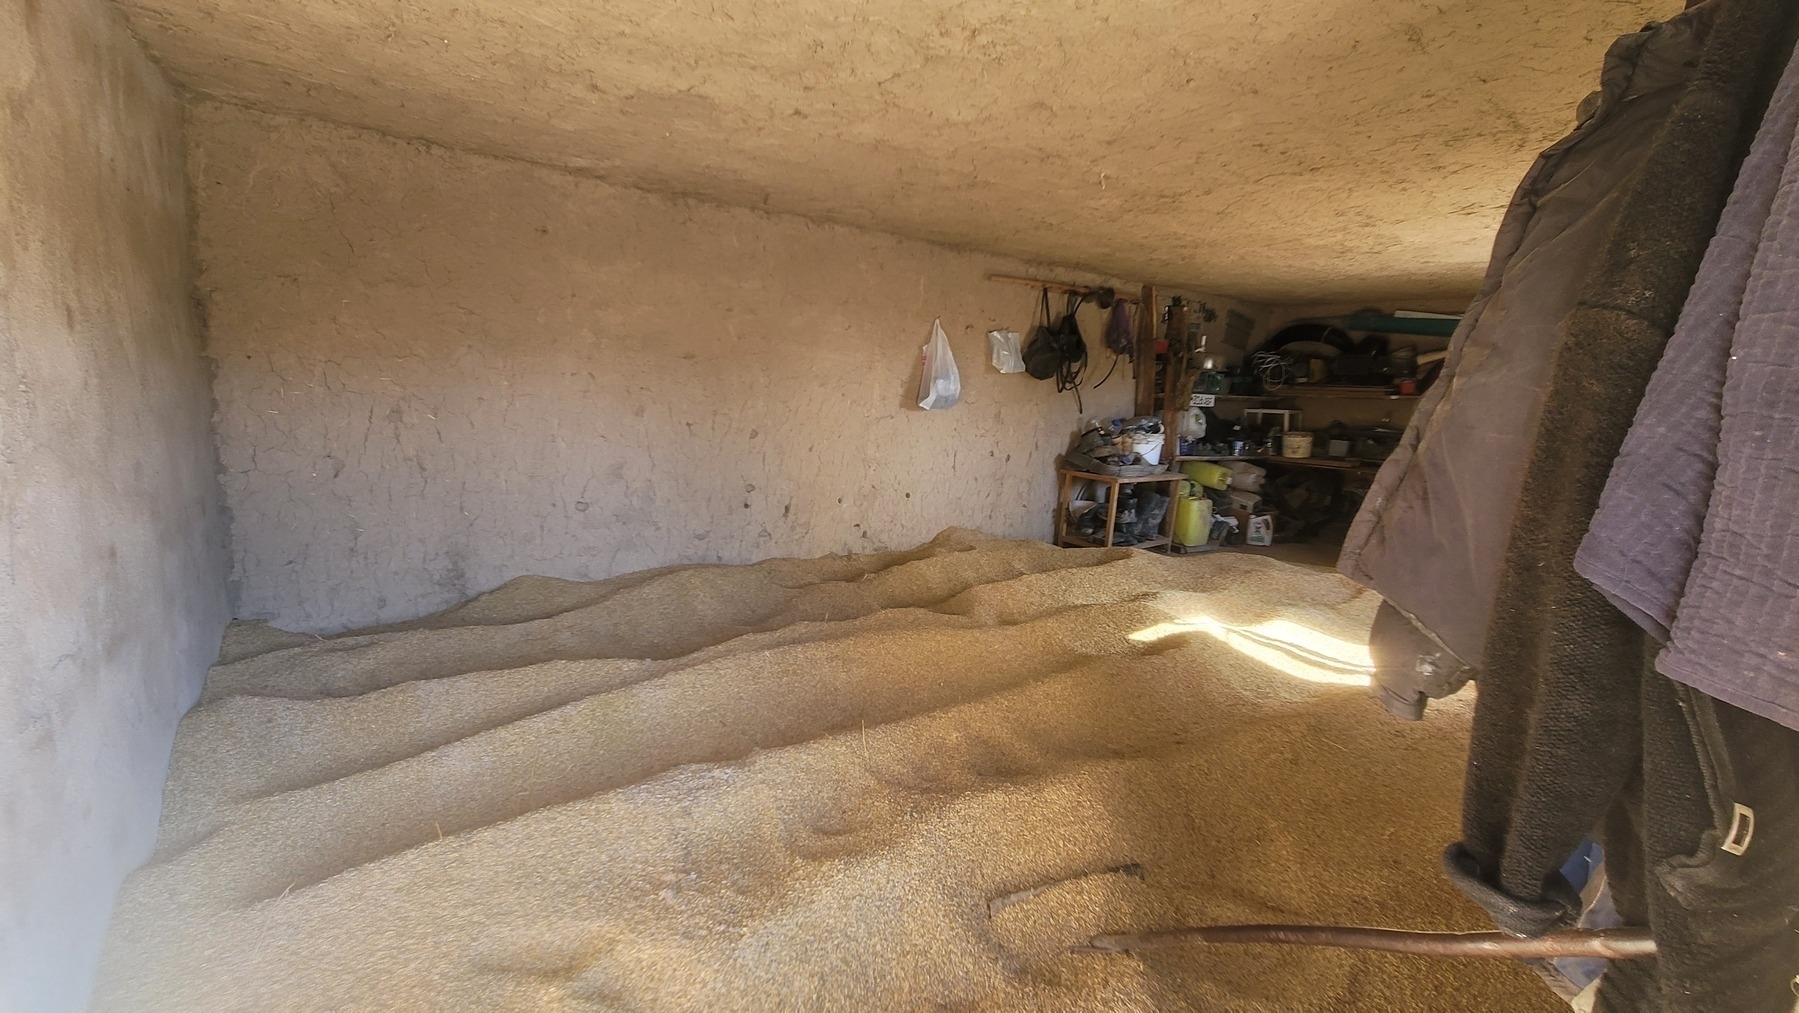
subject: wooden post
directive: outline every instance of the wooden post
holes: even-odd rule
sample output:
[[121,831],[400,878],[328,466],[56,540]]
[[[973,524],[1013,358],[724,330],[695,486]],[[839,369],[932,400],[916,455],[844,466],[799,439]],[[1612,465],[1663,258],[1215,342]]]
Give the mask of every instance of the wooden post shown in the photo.
[[1158,316],[1154,286],[1145,285],[1142,289],[1138,315],[1133,363],[1136,385],[1134,414],[1139,416],[1155,414],[1155,350]]
[[1180,416],[1186,411],[1191,382],[1187,380],[1187,346],[1188,306],[1182,301],[1171,305],[1166,333],[1168,352],[1164,376],[1162,414],[1165,437],[1162,461],[1171,468],[1178,454],[1178,433]]
[[1058,483],[1059,487],[1054,527],[1055,535],[1055,543],[1059,548],[1066,543],[1066,529],[1071,498],[1070,492],[1074,479],[1067,471],[1058,468]]
[[1122,485],[1115,479],[1109,483],[1109,488],[1105,534],[1102,544],[1106,547],[1112,547],[1114,543],[1114,534]]

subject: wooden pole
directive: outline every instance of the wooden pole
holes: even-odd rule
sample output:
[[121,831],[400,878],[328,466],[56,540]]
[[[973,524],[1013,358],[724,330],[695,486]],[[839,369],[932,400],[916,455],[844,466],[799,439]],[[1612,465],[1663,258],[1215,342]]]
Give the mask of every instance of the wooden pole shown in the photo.
[[1178,432],[1180,415],[1186,410],[1191,383],[1187,379],[1187,350],[1188,306],[1183,300],[1170,306],[1166,338],[1168,349],[1164,379],[1161,417],[1164,425],[1165,439],[1162,460],[1171,468],[1178,453]]
[[[1084,285],[1018,276],[991,273],[987,275],[987,281],[1028,286],[1034,288],[1085,296],[1099,292],[1108,287],[1099,285]],[[1137,298],[1114,291],[1115,300],[1129,303],[1136,302]]]
[[1656,955],[1656,941],[1647,929],[1625,927],[1594,930],[1566,930],[1535,937],[1517,937],[1498,932],[1423,932],[1347,926],[1293,925],[1230,925],[1173,929],[1149,932],[1095,935],[1087,944],[1070,947],[1076,953],[1119,953],[1202,944],[1280,944],[1376,950],[1425,956],[1536,959],[1572,956],[1617,959],[1635,959]]
[[1155,348],[1157,336],[1157,302],[1154,286],[1143,285],[1137,323],[1133,366],[1136,371],[1135,415],[1141,416],[1155,414]]

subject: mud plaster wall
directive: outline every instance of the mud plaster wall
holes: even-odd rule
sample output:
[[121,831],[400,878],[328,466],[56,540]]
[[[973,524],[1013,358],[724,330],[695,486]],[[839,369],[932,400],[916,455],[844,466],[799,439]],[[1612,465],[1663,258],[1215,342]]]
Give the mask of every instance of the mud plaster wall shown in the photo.
[[[238,614],[312,632],[414,617],[528,572],[588,579],[672,563],[717,562],[911,545],[952,524],[1035,538],[1050,536],[1054,461],[1078,422],[1075,399],[1046,383],[990,370],[985,331],[1030,326],[1036,293],[983,280],[986,273],[1032,268],[865,231],[625,190],[522,162],[488,158],[348,128],[207,102],[191,110],[189,127],[203,287],[218,366],[219,432],[232,519]],[[920,349],[940,315],[962,372],[963,403],[945,412],[916,410]],[[1129,412],[1129,365],[1085,401],[1089,415]],[[1086,320],[1096,350],[1101,319]]]
[[196,696],[226,620],[224,530],[209,432],[207,378],[190,301],[191,281],[179,102],[107,4],[86,0],[0,0],[0,499],[9,522],[0,550],[0,1008],[37,1011],[80,1007],[118,883],[151,850],[174,723]]
[[620,185],[693,196],[1030,259],[1203,287],[1265,302],[1462,292],[1476,286],[1507,198],[1540,149],[1567,132],[1614,36],[1679,11],[1681,0],[1150,0],[1125,4],[1074,0],[732,0],[286,0],[119,0],[142,38],[185,87],[211,98],[566,168]]

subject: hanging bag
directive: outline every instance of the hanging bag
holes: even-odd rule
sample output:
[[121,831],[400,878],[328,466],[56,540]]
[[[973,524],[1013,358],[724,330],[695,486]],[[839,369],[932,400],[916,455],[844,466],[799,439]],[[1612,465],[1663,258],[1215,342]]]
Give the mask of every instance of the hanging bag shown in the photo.
[[1119,298],[1111,306],[1105,333],[1105,345],[1116,356],[1128,356],[1133,354],[1134,342],[1130,304]]
[[1041,307],[1044,323],[1035,328],[1032,339],[1025,351],[1026,371],[1036,379],[1057,379],[1059,392],[1077,388],[1088,357],[1086,342],[1080,331],[1076,316],[1080,300],[1071,294],[1066,312],[1059,318],[1051,318],[1047,290],[1043,289]]
[[1071,293],[1068,298],[1066,311],[1057,325],[1062,362],[1057,374],[1059,392],[1077,389],[1080,385],[1083,373],[1088,361],[1088,347],[1078,325],[1077,314],[1082,298]]
[[1031,342],[1024,353],[1027,372],[1037,379],[1056,379],[1058,392],[1074,391],[1077,396],[1077,412],[1083,411],[1079,389],[1088,357],[1087,345],[1080,331],[1076,314],[1081,302],[1080,297],[1070,293],[1065,314],[1051,322],[1047,288],[1042,291],[1041,307],[1045,322],[1036,328]]
[[1035,379],[1045,380],[1056,376],[1062,364],[1062,353],[1058,334],[1052,326],[1054,322],[1050,315],[1048,289],[1043,289],[1041,295],[1041,322],[1032,330],[1032,337],[1024,352],[1026,372]]
[[1001,373],[1010,374],[1025,371],[1024,357],[1020,347],[1020,336],[1016,331],[1006,330],[993,330],[988,332],[991,354],[991,362],[994,369]]
[[960,380],[947,337],[939,320],[934,320],[932,338],[922,349],[922,371],[918,403],[921,408],[931,410],[951,407],[960,400]]

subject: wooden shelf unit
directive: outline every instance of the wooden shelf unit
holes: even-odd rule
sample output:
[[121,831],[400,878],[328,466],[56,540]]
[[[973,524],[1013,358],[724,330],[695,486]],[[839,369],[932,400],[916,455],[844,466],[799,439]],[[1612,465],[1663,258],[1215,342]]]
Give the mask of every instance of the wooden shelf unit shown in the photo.
[[[1055,539],[1058,546],[1109,548],[1114,546],[1118,502],[1121,486],[1146,483],[1173,483],[1187,480],[1187,476],[1177,471],[1168,471],[1139,476],[1112,476],[1058,467],[1058,493],[1055,523]],[[1106,511],[1105,541],[1101,543],[1069,534],[1067,530],[1072,492],[1075,482],[1093,481],[1109,484],[1107,499],[1103,506]],[[1171,488],[1169,498],[1170,502],[1161,522],[1159,537],[1124,547],[1167,550],[1171,545],[1175,511],[1174,496]]]

